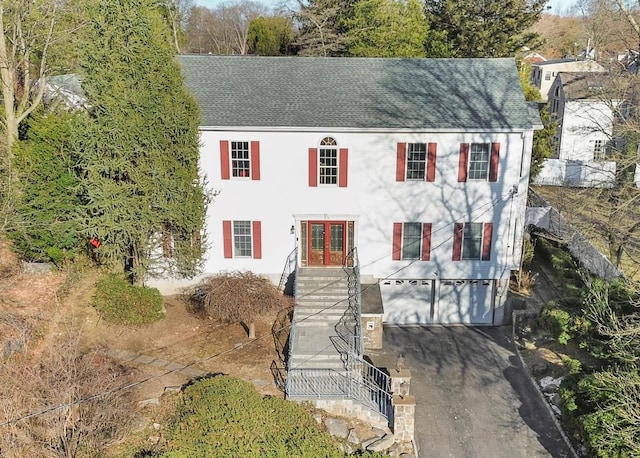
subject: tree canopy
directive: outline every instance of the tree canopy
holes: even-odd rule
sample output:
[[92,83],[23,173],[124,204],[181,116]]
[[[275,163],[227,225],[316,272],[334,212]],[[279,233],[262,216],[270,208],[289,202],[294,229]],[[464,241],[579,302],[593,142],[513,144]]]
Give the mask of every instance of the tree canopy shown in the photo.
[[193,276],[198,270],[203,249],[201,238],[207,198],[198,176],[199,139],[198,134],[199,114],[196,103],[184,86],[178,63],[173,59],[172,42],[166,27],[152,0],[94,0],[91,5],[92,40],[86,44],[82,78],[90,107],[74,126],[74,149],[79,176],[80,199],[85,212],[82,220],[83,230],[87,238],[94,237],[102,243],[95,253],[98,260],[110,263],[119,263],[135,282],[141,283],[145,275],[168,271],[179,275]]
[[289,18],[278,16],[261,16],[254,19],[249,23],[247,37],[249,53],[264,56],[268,56],[287,55],[292,54],[294,37],[292,24]]
[[425,21],[423,2],[416,0],[409,0],[405,2],[398,2],[394,0],[359,0],[354,7],[353,16],[345,21],[345,29],[347,54],[351,56],[368,57],[425,57],[425,42],[427,34],[427,25]]
[[[505,57],[512,56],[524,46],[533,48],[537,38],[536,34],[527,31],[539,18],[548,0],[487,0],[483,1],[471,0],[425,0],[427,20],[432,32],[439,42],[443,35],[448,46],[433,49],[429,57]],[[439,48],[443,55],[435,55]]]

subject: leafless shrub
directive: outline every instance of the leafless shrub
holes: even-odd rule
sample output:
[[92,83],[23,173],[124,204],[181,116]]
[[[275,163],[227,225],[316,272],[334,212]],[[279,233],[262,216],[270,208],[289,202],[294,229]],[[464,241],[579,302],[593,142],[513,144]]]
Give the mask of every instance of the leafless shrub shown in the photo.
[[9,243],[4,238],[0,236],[0,281],[10,278],[22,272],[22,269],[20,261],[17,255],[12,251]]
[[262,314],[287,307],[289,302],[268,279],[247,271],[235,271],[222,273],[204,280],[194,288],[186,293],[186,300],[192,313],[202,316],[207,316],[231,323],[238,322],[245,324],[249,329],[249,338],[255,338],[255,319]]
[[0,310],[0,361],[4,361],[10,357],[16,352],[25,350],[30,340],[34,333],[34,326],[29,320],[4,310]]
[[126,385],[129,379],[125,369],[100,352],[81,353],[79,342],[79,333],[64,335],[62,342],[51,346],[48,352],[39,358],[22,354],[17,355],[4,365],[0,374],[0,448],[3,457],[41,456],[46,457],[64,457],[99,456],[107,445],[123,438],[127,433],[132,414],[127,393],[117,388]]
[[532,289],[536,282],[537,274],[533,273],[530,271],[522,270],[515,272],[513,277],[514,281],[511,282],[511,288],[521,295],[527,296],[531,293]]

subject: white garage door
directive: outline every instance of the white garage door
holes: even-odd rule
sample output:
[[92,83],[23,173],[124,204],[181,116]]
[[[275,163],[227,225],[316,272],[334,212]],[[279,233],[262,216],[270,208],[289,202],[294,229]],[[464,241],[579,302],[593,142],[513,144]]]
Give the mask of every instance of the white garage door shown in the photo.
[[439,297],[436,302],[434,322],[445,324],[456,324],[460,323],[471,324],[493,324],[492,289],[493,281],[489,280],[441,280],[440,285]]
[[388,324],[402,325],[415,324],[427,324],[432,323],[433,285],[433,280],[387,280],[380,283],[380,288],[384,310],[384,322]]

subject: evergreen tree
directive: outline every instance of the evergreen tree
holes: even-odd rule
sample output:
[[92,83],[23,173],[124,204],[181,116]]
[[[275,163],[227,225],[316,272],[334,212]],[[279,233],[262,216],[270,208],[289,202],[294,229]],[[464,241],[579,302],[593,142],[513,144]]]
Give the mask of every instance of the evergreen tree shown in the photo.
[[[525,45],[533,48],[537,38],[536,34],[527,32],[528,28],[537,22],[548,0],[425,0],[427,18],[432,32],[437,39],[438,44],[444,32],[448,46],[435,48],[429,53],[429,57],[505,57],[512,56]],[[447,55],[439,55],[434,51],[439,51]]]
[[201,239],[207,199],[203,184],[198,177],[199,138],[198,133],[199,115],[196,103],[185,88],[179,66],[173,57],[171,36],[153,0],[93,0],[91,4],[91,42],[86,46],[82,78],[90,109],[81,116],[74,132],[81,200],[86,212],[83,221],[85,236],[97,238],[101,246],[95,250],[96,260],[121,265],[134,283],[141,284],[145,276],[168,272],[181,276],[192,276],[198,273],[204,248]]
[[394,0],[360,0],[355,4],[353,17],[346,21],[346,44],[347,54],[351,56],[368,57],[425,57],[425,43],[427,32],[423,4],[418,0],[409,0],[405,2],[398,2]]
[[63,110],[59,109],[44,115],[39,112],[31,115],[24,126],[25,138],[15,143],[13,167],[17,177],[18,190],[14,210],[6,229],[9,236],[13,241],[16,250],[26,259],[34,261],[51,261],[58,264],[74,256],[82,246],[80,227],[78,223],[79,200],[75,192],[77,181],[73,172],[73,166],[69,142],[73,115]]
[[247,43],[249,47],[249,53],[264,56],[269,56],[288,55],[292,54],[293,40],[293,27],[291,22],[288,18],[281,16],[275,16],[267,17],[261,16],[252,20],[249,24],[247,36]]

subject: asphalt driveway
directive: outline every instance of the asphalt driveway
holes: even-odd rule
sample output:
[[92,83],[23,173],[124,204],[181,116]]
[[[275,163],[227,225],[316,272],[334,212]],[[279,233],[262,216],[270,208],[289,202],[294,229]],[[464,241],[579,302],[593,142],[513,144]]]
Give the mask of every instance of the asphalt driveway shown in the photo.
[[416,395],[416,440],[420,458],[454,457],[459,458],[493,458],[572,457],[571,453],[551,419],[548,411],[520,365],[510,338],[511,327],[388,327],[384,328],[383,350],[366,352],[377,366],[394,368],[396,355],[403,354],[405,367],[412,371],[411,394]]

